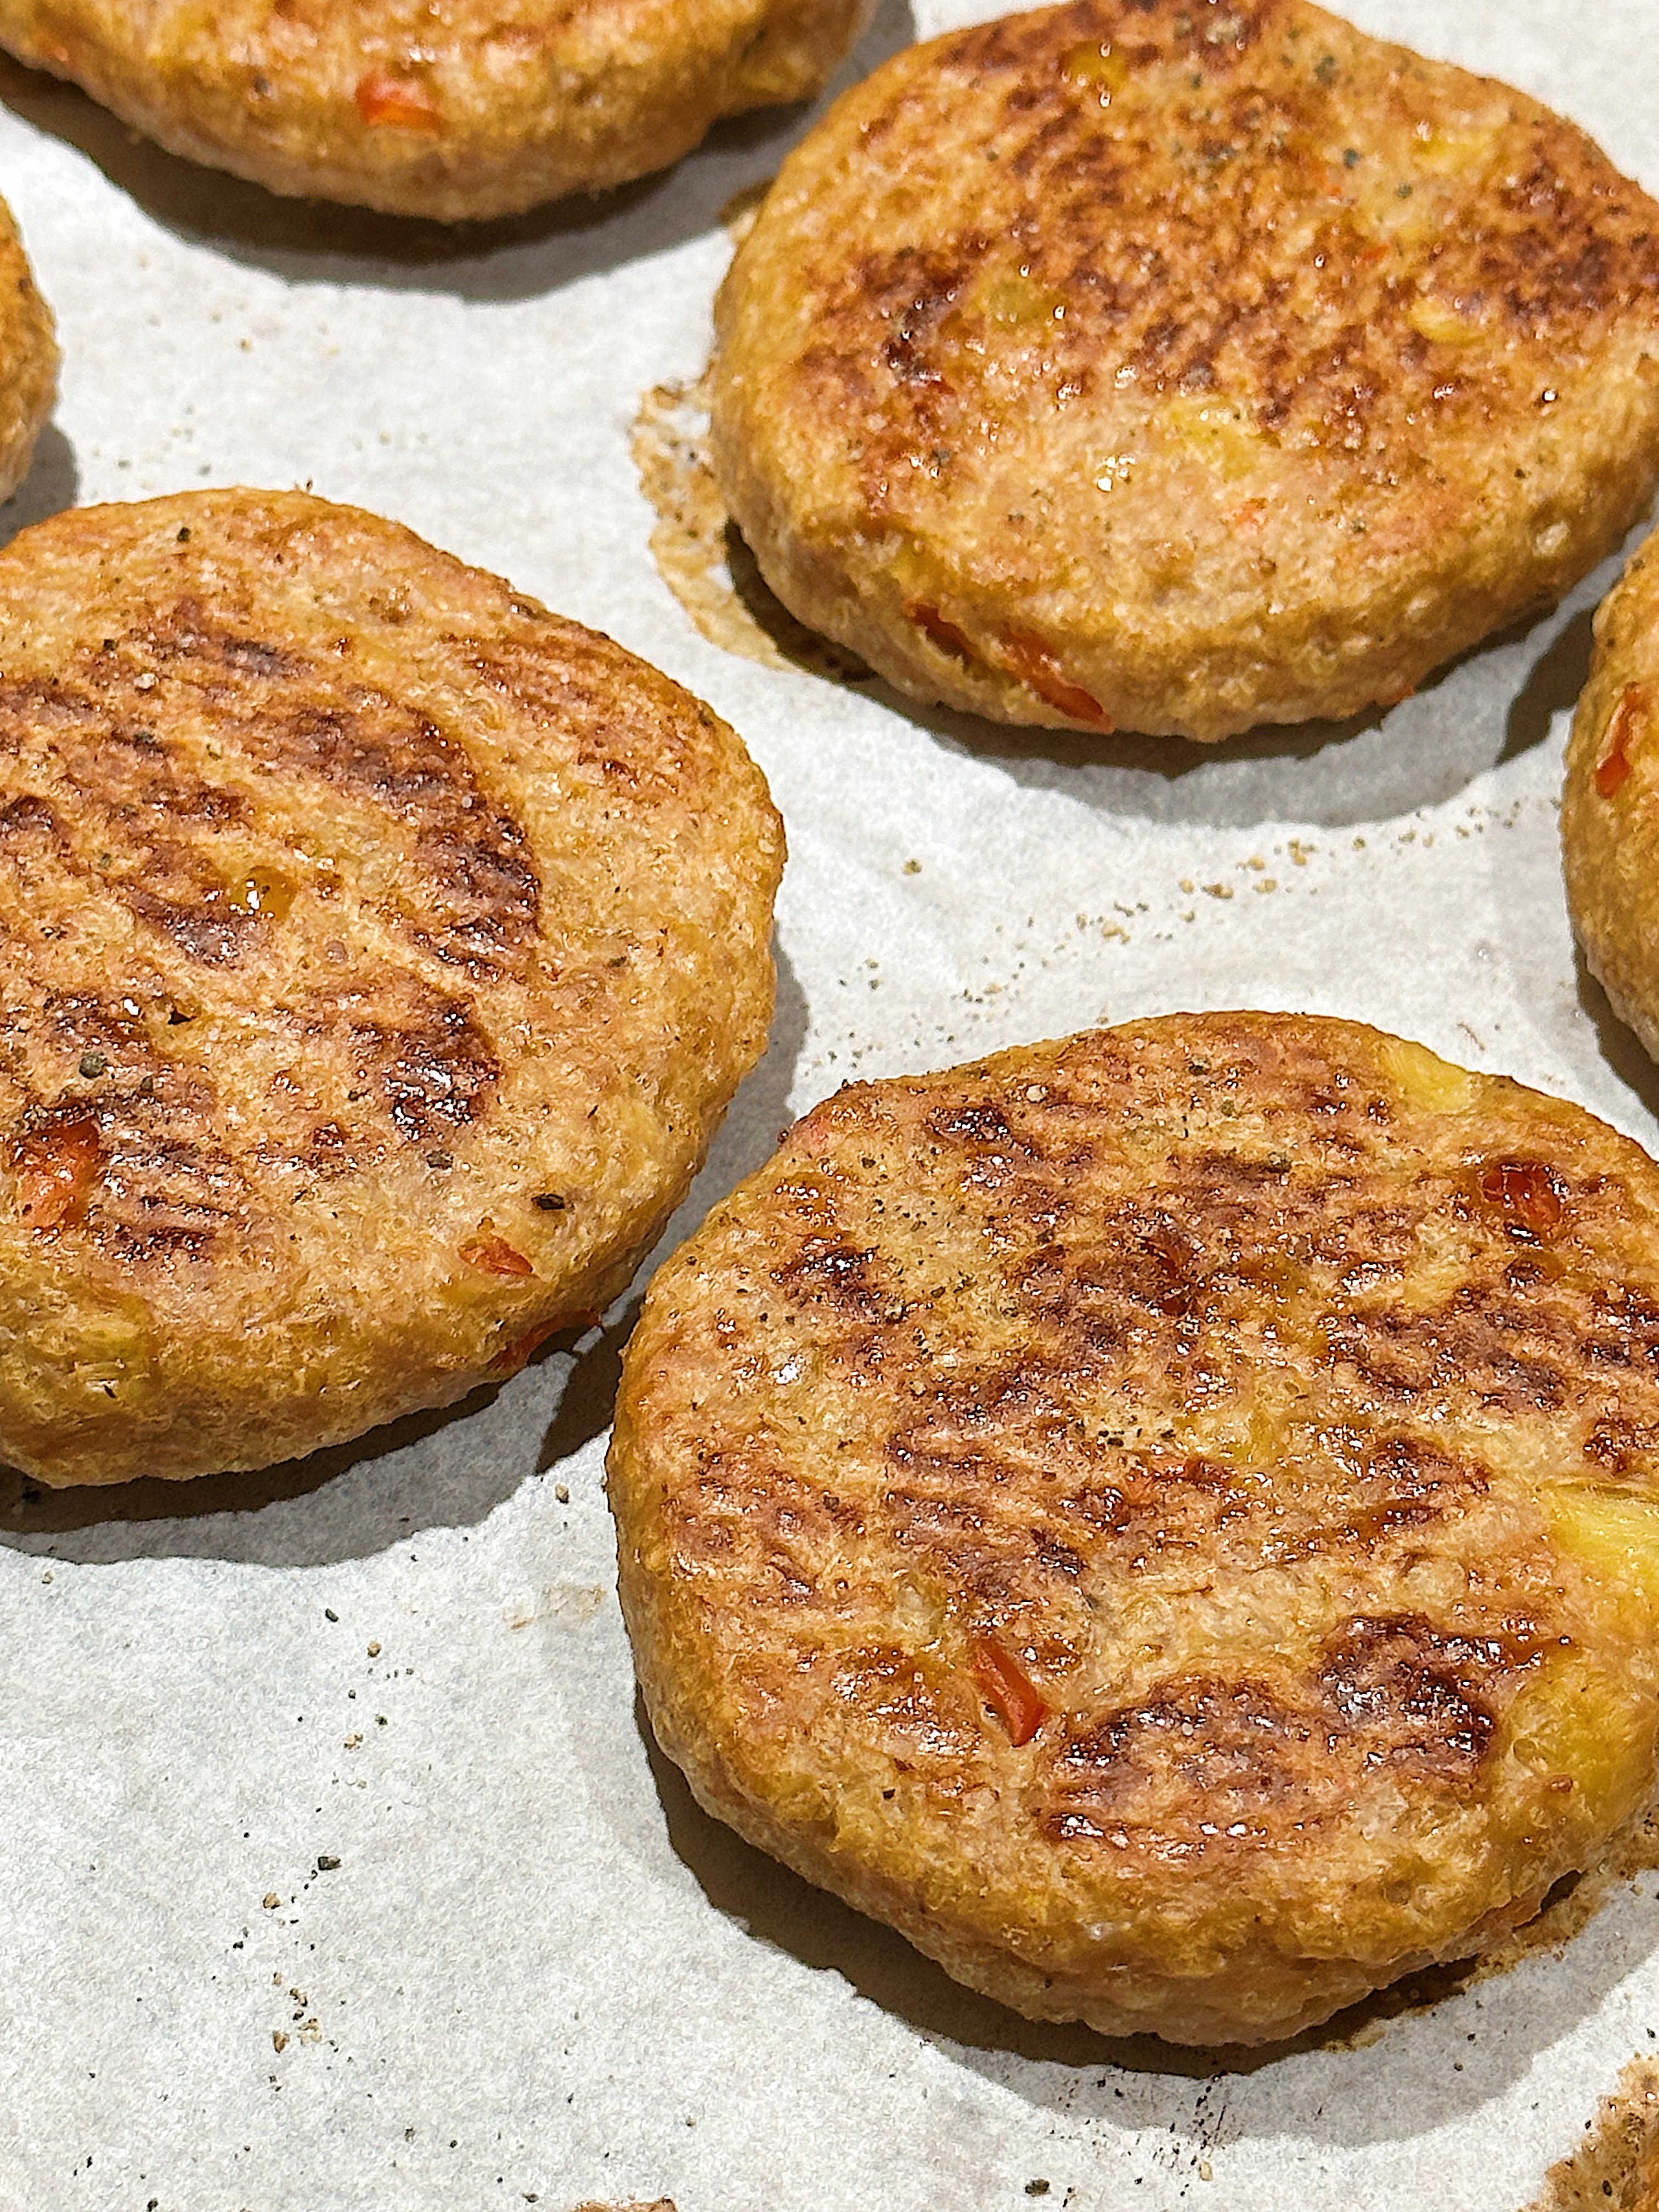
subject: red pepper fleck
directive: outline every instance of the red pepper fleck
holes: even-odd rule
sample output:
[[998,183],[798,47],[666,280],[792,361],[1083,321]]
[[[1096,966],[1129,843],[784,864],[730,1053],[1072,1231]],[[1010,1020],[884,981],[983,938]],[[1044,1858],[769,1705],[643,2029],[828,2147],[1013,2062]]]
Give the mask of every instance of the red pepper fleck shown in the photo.
[[1605,799],[1612,799],[1629,779],[1633,770],[1627,750],[1632,740],[1644,732],[1649,701],[1644,686],[1632,684],[1626,687],[1609,724],[1603,747],[1593,775],[1596,792]]
[[362,78],[356,88],[356,102],[363,121],[371,125],[384,125],[418,131],[436,132],[442,127],[439,109],[428,89],[417,80],[372,71]]
[[1006,656],[1012,672],[1032,690],[1060,712],[1108,735],[1115,728],[1112,719],[1092,696],[1070,681],[1060,663],[1041,640],[1027,633],[1012,633],[1006,639]]
[[490,1372],[508,1376],[518,1373],[533,1355],[559,1328],[560,1322],[556,1318],[535,1326],[504,1346],[490,1364]]
[[1562,1193],[1552,1171],[1542,1162],[1504,1160],[1486,1163],[1481,1169],[1479,1181],[1481,1197],[1536,1237],[1545,1237],[1560,1225],[1565,1212]]
[[975,1638],[971,1648],[972,1671],[980,1687],[1004,1723],[1015,1747],[1024,1746],[1036,1735],[1049,1711],[1016,1659],[992,1638]]
[[484,1272],[514,1278],[532,1278],[536,1273],[530,1261],[498,1235],[483,1234],[469,1240],[459,1247],[459,1255],[465,1262]]
[[84,1117],[20,1138],[13,1147],[12,1163],[17,1176],[21,1218],[26,1226],[38,1232],[72,1224],[81,1217],[101,1162],[101,1148],[96,1124],[90,1117]]
[[942,615],[936,607],[919,600],[905,604],[904,612],[907,618],[943,651],[969,665],[979,664],[979,658],[966,634]]

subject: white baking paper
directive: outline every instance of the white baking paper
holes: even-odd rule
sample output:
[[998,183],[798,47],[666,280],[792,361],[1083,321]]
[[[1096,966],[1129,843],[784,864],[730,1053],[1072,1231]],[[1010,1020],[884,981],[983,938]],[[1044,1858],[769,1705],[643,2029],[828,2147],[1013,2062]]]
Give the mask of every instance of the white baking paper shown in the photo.
[[[1650,1877],[1621,1887],[1565,1949],[1242,2070],[1026,2022],[961,1991],[902,1942],[779,1870],[703,1816],[642,1732],[617,1606],[600,1462],[626,1313],[462,1413],[416,1420],[307,1467],[177,1489],[10,1498],[0,1538],[0,2206],[6,2212],[406,2212],[673,2197],[681,2212],[990,2212],[1016,2207],[1516,2212],[1659,2024],[1659,1905]],[[1203,1005],[1310,1008],[1360,1018],[1577,1098],[1653,1144],[1659,1079],[1576,964],[1559,877],[1556,811],[1562,742],[1606,568],[1537,630],[1477,654],[1380,721],[1198,750],[996,730],[727,655],[698,635],[655,570],[628,438],[641,393],[702,368],[732,196],[775,169],[802,117],[743,120],[663,179],[480,235],[290,205],[155,152],[74,93],[13,70],[0,79],[0,172],[64,340],[62,403],[8,526],[64,505],[210,483],[301,484],[382,511],[637,649],[704,695],[747,736],[789,823],[776,1032],[672,1236],[768,1152],[781,1124],[848,1076],[919,1068],[1097,1021]],[[1352,0],[1364,26],[1520,83],[1584,123],[1622,165],[1659,190],[1654,0]],[[858,64],[968,15],[954,0],[888,0]]]

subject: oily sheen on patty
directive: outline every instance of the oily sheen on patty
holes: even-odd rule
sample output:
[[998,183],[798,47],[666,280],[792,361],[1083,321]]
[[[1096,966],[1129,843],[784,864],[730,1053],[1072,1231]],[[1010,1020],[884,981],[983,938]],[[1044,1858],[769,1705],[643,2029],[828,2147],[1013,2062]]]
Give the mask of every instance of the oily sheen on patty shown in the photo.
[[763,1050],[771,1006],[770,919],[782,839],[762,779],[733,732],[687,693],[627,653],[374,516],[300,494],[219,491],[66,513],[19,536],[0,562],[0,1456],[53,1484],[257,1466],[349,1437],[407,1409],[453,1401],[617,1292],[685,1188],[735,1085]]
[[769,586],[798,618],[852,648],[906,693],[1006,720],[1220,738],[1259,724],[1344,714],[1400,698],[1446,659],[1563,592],[1641,515],[1659,475],[1659,210],[1576,128],[1521,93],[1376,40],[1301,0],[1080,0],[955,32],[898,55],[843,98],[786,163],[720,293],[712,421],[720,489]]
[[205,9],[187,0],[0,0],[0,43],[22,61],[70,79],[166,148],[291,195],[313,196],[446,221],[511,215],[571,191],[606,187],[668,166],[696,145],[718,118],[815,94],[850,46],[863,20],[864,0],[225,0]]
[[962,1980],[1032,2015],[1206,2044],[1285,2037],[1416,1966],[1477,1953],[1596,1853],[1653,1785],[1659,1716],[1659,1169],[1585,1111],[1352,1023],[1285,1015],[1174,1016],[1018,1050],[939,1074],[851,1086],[815,1109],[655,1278],[627,1358],[610,1466],[623,1601],[653,1726],[706,1807],[800,1872],[896,1927]]

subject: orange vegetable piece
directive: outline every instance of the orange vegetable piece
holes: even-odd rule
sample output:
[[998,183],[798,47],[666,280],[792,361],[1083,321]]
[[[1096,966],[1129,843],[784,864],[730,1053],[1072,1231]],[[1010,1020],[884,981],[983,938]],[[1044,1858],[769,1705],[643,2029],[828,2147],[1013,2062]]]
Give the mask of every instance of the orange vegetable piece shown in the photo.
[[1609,724],[1605,743],[1593,775],[1596,792],[1606,799],[1613,798],[1633,773],[1627,750],[1632,739],[1644,732],[1649,703],[1645,688],[1632,684],[1626,687]]
[[1042,641],[1027,633],[1014,633],[1006,640],[1006,657],[1012,672],[1040,696],[1070,718],[1087,723],[1104,734],[1111,734],[1115,725],[1095,697],[1070,681],[1060,662]]
[[416,79],[394,76],[382,72],[371,72],[362,77],[356,88],[356,103],[365,124],[435,133],[442,127],[438,106],[426,86]]
[[1487,1163],[1480,1170],[1480,1185],[1481,1197],[1536,1236],[1544,1237],[1559,1226],[1565,1209],[1552,1171],[1543,1163],[1504,1160]]
[[82,1215],[101,1161],[101,1146],[95,1122],[88,1115],[20,1138],[14,1146],[12,1163],[17,1176],[21,1212],[25,1226],[40,1232],[74,1223]]
[[534,1278],[535,1271],[531,1261],[497,1234],[483,1234],[470,1239],[459,1247],[459,1255],[464,1261],[485,1273],[515,1278]]
[[1015,1747],[1024,1746],[1037,1733],[1049,1711],[1017,1660],[991,1637],[975,1638],[970,1650],[973,1674],[987,1699],[1002,1720]]
[[905,604],[905,616],[941,649],[971,666],[980,659],[966,634],[942,615],[937,608],[920,600]]
[[559,1324],[556,1319],[538,1324],[507,1343],[490,1363],[490,1371],[506,1376],[517,1373],[550,1336],[556,1333]]

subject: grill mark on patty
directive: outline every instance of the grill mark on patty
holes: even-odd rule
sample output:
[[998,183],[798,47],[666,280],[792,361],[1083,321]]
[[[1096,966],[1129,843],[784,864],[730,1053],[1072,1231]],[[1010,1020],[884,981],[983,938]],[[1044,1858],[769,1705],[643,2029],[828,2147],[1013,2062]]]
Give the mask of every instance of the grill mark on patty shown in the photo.
[[15,867],[31,860],[38,864],[47,858],[62,863],[72,855],[72,846],[61,817],[48,802],[36,794],[25,793],[10,800],[0,811],[0,857]]
[[419,889],[421,919],[406,916],[400,925],[415,943],[478,978],[526,974],[539,923],[540,883],[522,827],[483,793],[465,753],[420,712],[368,685],[333,686],[324,702],[276,702],[248,730],[248,743],[266,774],[314,775],[355,799],[368,801],[414,830],[413,862],[424,878]]
[[96,1174],[70,1218],[49,1235],[83,1241],[129,1271],[172,1261],[208,1260],[222,1240],[246,1240],[262,1213],[238,1162],[216,1139],[216,1091],[205,1076],[170,1067],[158,1060],[150,1073],[134,1086],[107,1085],[26,1107],[17,1119],[14,1152],[32,1146],[50,1150],[56,1134],[88,1126],[96,1133],[99,1157]]
[[724,1577],[739,1568],[751,1587],[754,1608],[815,1609],[834,1603],[832,1563],[837,1540],[858,1530],[858,1520],[830,1492],[768,1459],[750,1443],[735,1439],[703,1453],[696,1481],[665,1502],[668,1540],[678,1568],[694,1577],[712,1573]]
[[1474,1789],[1494,1751],[1503,1716],[1523,1679],[1540,1664],[1544,1640],[1535,1624],[1522,1621],[1481,1633],[1443,1629],[1417,1613],[1350,1618],[1326,1637],[1314,1668],[1277,1682],[1249,1673],[1231,1678],[1199,1673],[1158,1682],[1133,1705],[1071,1720],[1040,1760],[1029,1800],[1040,1826],[1051,1840],[1154,1849],[1164,1857],[1200,1858],[1220,1850],[1310,1847],[1317,1829],[1342,1815],[1365,1773],[1384,1770],[1402,1782],[1462,1794]]
[[[246,824],[249,811],[241,794],[203,782],[182,767],[176,752],[148,726],[106,709],[64,680],[0,683],[0,751],[17,756],[44,734],[52,747],[47,766],[71,805],[63,811],[38,793],[21,793],[0,812],[0,859],[15,867],[49,861],[89,890],[112,897],[198,964],[218,967],[236,965],[261,931],[261,918],[233,903],[232,886],[213,860],[210,833]],[[184,841],[180,830],[208,834],[207,848]],[[78,837],[67,827],[66,813],[78,826]]]
[[1378,1397],[1403,1407],[1416,1406],[1426,1395],[1450,1391],[1507,1413],[1563,1410],[1567,1401],[1569,1366],[1575,1364],[1574,1331],[1551,1325],[1554,1317],[1515,1304],[1498,1304],[1489,1283],[1461,1285],[1448,1301],[1416,1314],[1383,1309],[1332,1314],[1324,1323],[1330,1359],[1352,1368]]
[[[312,776],[412,831],[411,864],[422,880],[402,895],[401,929],[416,945],[477,980],[526,974],[540,924],[540,883],[522,827],[482,790],[467,755],[422,714],[368,684],[346,683],[299,654],[216,626],[186,597],[101,651],[83,652],[63,676],[0,683],[0,754],[43,756],[43,771],[74,795],[77,839],[60,832],[53,851],[59,863],[100,886],[202,966],[235,966],[270,926],[268,917],[237,906],[231,854],[215,836],[257,827],[253,807],[241,792],[207,781],[177,737],[158,734],[151,722],[179,714],[174,684],[199,695],[211,738],[276,780]],[[39,822],[15,825],[39,835]]]
[[1028,1802],[1039,1826],[1051,1840],[1156,1848],[1164,1857],[1196,1858],[1230,1845],[1260,1844],[1264,1831],[1282,1832],[1291,1826],[1291,1808],[1309,1842],[1331,1807],[1306,1796],[1306,1783],[1337,1748],[1338,1733],[1316,1709],[1257,1677],[1223,1678],[1200,1674],[1162,1682],[1140,1700],[1058,1732],[1052,1747],[1042,1747]]
[[1352,1619],[1326,1639],[1316,1678],[1325,1700],[1357,1738],[1367,1766],[1407,1767],[1446,1783],[1468,1783],[1492,1753],[1501,1713],[1520,1678],[1540,1663],[1545,1638],[1534,1622],[1507,1622],[1502,1632],[1469,1633],[1443,1630],[1416,1613]]
[[370,969],[337,993],[312,993],[272,1009],[269,1026],[291,1041],[294,1057],[274,1081],[283,1120],[309,1133],[302,1143],[275,1133],[262,1139],[261,1154],[272,1165],[309,1156],[334,1170],[353,1168],[382,1154],[389,1128],[404,1144],[416,1145],[478,1124],[487,1116],[502,1078],[501,1064],[471,1008],[403,972]]
[[233,679],[252,677],[272,682],[297,682],[313,672],[304,655],[258,638],[239,634],[208,609],[199,595],[187,591],[123,632],[118,645],[125,657],[141,662],[148,671],[160,665],[179,673],[213,693],[224,694],[240,688]]
[[574,759],[576,768],[597,771],[633,804],[655,805],[679,797],[706,763],[696,739],[681,715],[668,710],[666,695],[655,692],[652,672],[642,672],[635,692],[623,702],[606,678],[599,639],[577,624],[560,622],[556,651],[544,617],[528,635],[499,635],[486,646],[475,638],[446,639],[471,673],[540,732],[556,760]]
[[1105,1577],[1158,1571],[1182,1576],[1207,1562],[1231,1569],[1285,1568],[1308,1558],[1401,1555],[1448,1537],[1451,1524],[1480,1510],[1492,1485],[1480,1463],[1403,1430],[1373,1438],[1332,1429],[1292,1459],[1272,1446],[1264,1462],[1243,1450],[1234,1461],[1139,1441],[1134,1403],[1109,1398],[1099,1370],[1018,1358],[989,1365],[939,1390],[927,1411],[893,1428],[883,1446],[888,1483],[880,1498],[893,1545],[956,1589],[1041,1610],[1064,1601],[1057,1583],[1079,1583],[1097,1593]]
[[[392,1127],[405,1141],[417,1144],[436,1134],[463,1128],[482,1118],[502,1076],[500,1062],[465,1007],[415,985],[405,992],[403,1006],[385,1012],[360,1011],[357,1000],[327,1003],[327,1014],[316,1024],[341,1037],[351,1054],[357,1082],[374,1081]],[[384,1007],[392,993],[362,1003]]]
[[822,1306],[866,1322],[880,1318],[884,1308],[871,1265],[876,1255],[871,1249],[860,1249],[843,1238],[821,1236],[809,1237],[793,1258],[772,1271],[772,1280],[793,1299],[803,1304]]
[[[88,1121],[96,1129],[101,1163],[97,1181],[65,1227],[128,1266],[177,1257],[205,1258],[223,1237],[248,1237],[278,1203],[270,1179],[295,1169],[331,1176],[354,1172],[384,1157],[388,1135],[413,1146],[479,1124],[488,1113],[503,1071],[470,1009],[403,974],[362,975],[355,989],[265,1010],[266,1032],[292,1036],[295,1057],[264,1113],[258,1100],[242,1099],[234,1126],[191,1038],[193,1023],[160,989],[133,979],[133,995],[46,990],[0,1021],[0,1048],[11,1079],[13,1124],[21,1141],[49,1141],[52,1130]],[[175,1053],[161,1048],[163,1038],[179,1039]]]
[[[198,780],[149,724],[112,709],[63,679],[15,679],[0,684],[0,751],[17,757],[46,738],[46,767],[67,800],[64,812],[34,791],[20,794],[0,813],[0,860],[52,864],[94,895],[109,896],[200,967],[235,967],[266,925],[258,915],[236,905],[231,883],[212,860],[212,834],[248,823],[248,804],[240,793]],[[77,835],[66,827],[66,814],[77,823]],[[207,842],[185,842],[191,831]]]
[[[1361,1071],[1310,1061],[1292,1045],[1237,1051],[1218,1022],[1222,1045],[1194,1076],[1189,1104],[1165,1068],[1151,1073],[1109,1037],[1101,1041],[1087,1085],[1070,1081],[1064,1060],[1035,1097],[986,1086],[944,1108],[919,1099],[914,1142],[934,1156],[926,1172],[939,1207],[980,1216],[988,1242],[975,1292],[1000,1334],[1019,1334],[1029,1347],[1024,1383],[1039,1391],[1069,1376],[1062,1401],[1115,1393],[1120,1424],[1132,1429],[1152,1377],[1176,1397],[1225,1393],[1268,1358],[1291,1355],[1317,1376],[1358,1377],[1367,1413],[1387,1426],[1407,1421],[1423,1398],[1524,1415],[1568,1412],[1582,1377],[1618,1375],[1621,1404],[1582,1443],[1603,1465],[1631,1452],[1626,1439],[1659,1424],[1659,1305],[1619,1282],[1568,1283],[1562,1255],[1624,1217],[1630,1196],[1620,1177],[1540,1164],[1551,1196],[1550,1251],[1516,1250],[1510,1214],[1480,1194],[1492,1177],[1486,1155],[1389,1164],[1395,1111]],[[793,1302],[841,1318],[834,1356],[869,1376],[927,1362],[927,1314],[941,1292],[921,1296],[893,1260],[894,1217],[867,1206],[855,1177],[842,1187],[836,1218],[771,1276]],[[1077,1131],[1085,1111],[1140,1122],[1147,1166],[1103,1170]],[[847,1147],[893,1141],[854,1091],[838,1101],[823,1127]],[[1236,1093],[1243,1109],[1273,1102],[1236,1155],[1224,1152],[1215,1098]],[[1457,1251],[1455,1286],[1413,1288],[1427,1238]],[[1011,1398],[1022,1370],[1003,1363],[964,1388],[984,1392],[976,1420]]]

